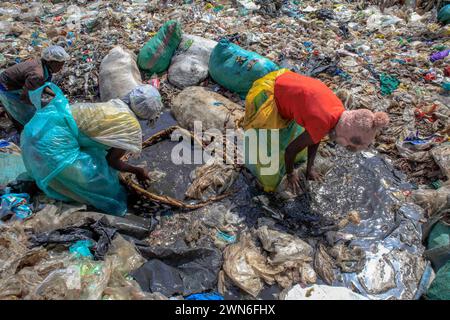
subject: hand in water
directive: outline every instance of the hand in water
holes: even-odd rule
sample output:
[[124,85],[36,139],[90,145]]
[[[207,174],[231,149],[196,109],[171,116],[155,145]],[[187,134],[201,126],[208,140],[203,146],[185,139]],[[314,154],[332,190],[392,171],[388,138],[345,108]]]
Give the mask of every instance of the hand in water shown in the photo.
[[287,180],[288,188],[295,194],[299,194],[302,189],[300,185],[300,180],[299,176],[295,173],[294,172],[287,175]]

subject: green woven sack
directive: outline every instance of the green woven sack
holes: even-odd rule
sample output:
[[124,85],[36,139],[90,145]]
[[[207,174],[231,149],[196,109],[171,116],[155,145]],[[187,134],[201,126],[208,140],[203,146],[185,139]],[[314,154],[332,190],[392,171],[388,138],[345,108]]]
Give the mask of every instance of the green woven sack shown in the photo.
[[450,243],[450,226],[447,225],[441,222],[438,222],[433,228],[428,238],[428,244],[427,249],[433,249],[439,247],[448,246]]
[[156,35],[149,40],[140,51],[137,60],[139,68],[149,74],[165,72],[170,64],[172,57],[174,54],[181,41],[182,36],[182,32],[180,23],[171,19],[163,25],[159,30]]
[[426,298],[432,300],[450,300],[450,260],[444,266],[440,268],[436,275],[436,276],[426,294]]

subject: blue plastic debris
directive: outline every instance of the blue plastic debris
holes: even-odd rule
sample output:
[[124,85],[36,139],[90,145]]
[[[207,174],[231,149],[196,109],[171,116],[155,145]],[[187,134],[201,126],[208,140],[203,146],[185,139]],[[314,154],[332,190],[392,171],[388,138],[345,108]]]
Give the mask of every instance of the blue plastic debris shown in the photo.
[[29,203],[30,198],[28,194],[24,193],[19,194],[9,193],[1,196],[0,219],[6,216],[12,212],[15,216],[11,220],[23,220],[30,217],[33,213]]
[[[23,162],[21,154],[12,153],[0,152],[0,185],[4,186],[12,182],[20,180],[23,181],[28,181],[32,180],[27,173],[27,171]],[[0,142],[0,148],[6,148],[10,145],[6,145],[6,143]]]
[[74,254],[76,258],[86,257],[92,259],[94,258],[89,248],[90,248],[94,245],[93,241],[89,240],[79,240],[69,247],[69,251]]
[[423,296],[421,295],[425,294],[432,281],[433,275],[433,270],[431,266],[431,263],[428,261],[424,271],[421,279],[418,285],[418,287],[414,297],[414,300],[418,300]]
[[233,243],[236,242],[236,236],[227,234],[227,233],[220,231],[217,232],[217,237],[224,241],[229,243]]
[[0,148],[6,147],[10,145],[10,142],[7,141],[2,139],[1,141],[0,139]]
[[351,80],[351,76],[347,73],[341,69],[337,69],[335,75],[337,75],[344,79],[345,80]]
[[212,293],[207,293],[193,294],[185,298],[185,300],[224,300],[223,296],[216,292],[210,292]]
[[395,62],[396,62],[403,65],[404,64],[406,64],[406,61],[402,59],[393,59],[390,61]]
[[411,134],[404,139],[404,142],[409,144],[416,145],[421,145],[426,144],[432,142],[435,137],[435,135],[432,135],[428,137],[423,138],[419,137],[419,135],[417,131],[415,134]]

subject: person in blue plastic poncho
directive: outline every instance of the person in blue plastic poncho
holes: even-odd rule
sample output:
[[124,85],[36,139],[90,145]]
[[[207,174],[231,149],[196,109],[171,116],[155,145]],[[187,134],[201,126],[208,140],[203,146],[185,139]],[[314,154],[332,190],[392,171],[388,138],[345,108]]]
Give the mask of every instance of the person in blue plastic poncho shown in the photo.
[[[0,74],[0,101],[19,132],[22,131],[23,127],[32,117],[36,110],[32,104],[28,95],[29,91],[35,90],[51,80],[53,73],[57,73],[63,68],[64,64],[70,57],[63,48],[59,46],[50,46],[43,50],[42,54],[40,59],[31,59],[8,68]],[[46,88],[45,93],[55,97],[54,93],[50,88]]]
[[[44,191],[47,196],[62,201],[74,201],[90,205],[105,213],[122,216],[127,212],[127,193],[119,181],[118,171],[134,173],[138,180],[148,180],[148,172],[146,168],[133,166],[121,160],[122,156],[127,152],[138,154],[142,149],[142,132],[140,124],[135,115],[123,101],[116,99],[99,103],[77,103],[71,104],[60,89],[52,83],[47,83],[29,94],[30,99],[37,110],[34,116],[24,127],[21,137],[21,147],[23,161],[28,173],[35,181],[40,190]],[[42,109],[42,95],[46,88],[49,88],[57,95]]]

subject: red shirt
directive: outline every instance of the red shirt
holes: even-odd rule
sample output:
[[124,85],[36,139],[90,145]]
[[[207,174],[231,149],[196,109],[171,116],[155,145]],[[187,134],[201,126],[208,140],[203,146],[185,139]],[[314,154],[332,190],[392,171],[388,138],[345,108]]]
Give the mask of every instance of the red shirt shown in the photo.
[[284,119],[294,120],[308,132],[314,142],[317,143],[334,128],[345,109],[339,98],[325,84],[318,80],[289,71],[276,78],[274,92],[277,107],[280,114]]

